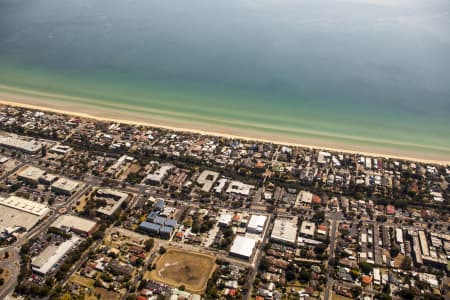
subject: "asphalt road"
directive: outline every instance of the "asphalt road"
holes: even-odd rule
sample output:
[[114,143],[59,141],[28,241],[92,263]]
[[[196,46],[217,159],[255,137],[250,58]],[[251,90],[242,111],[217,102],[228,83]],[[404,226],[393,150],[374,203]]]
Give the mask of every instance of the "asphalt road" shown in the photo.
[[329,218],[331,222],[330,238],[329,251],[328,263],[327,280],[326,287],[324,293],[324,300],[327,300],[332,297],[330,297],[334,281],[332,275],[332,269],[330,265],[330,264],[334,257],[335,245],[337,234],[337,226],[338,220],[342,219],[342,214],[339,212],[331,211],[329,214]]

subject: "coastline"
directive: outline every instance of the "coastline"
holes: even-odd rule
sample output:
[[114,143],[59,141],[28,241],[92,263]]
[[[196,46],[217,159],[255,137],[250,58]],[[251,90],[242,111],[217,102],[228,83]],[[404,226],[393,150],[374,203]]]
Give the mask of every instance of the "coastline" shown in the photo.
[[306,143],[300,143],[289,141],[287,139],[265,136],[257,133],[249,135],[231,132],[234,130],[214,131],[207,131],[195,128],[191,128],[175,125],[169,125],[165,122],[160,122],[134,121],[129,118],[122,118],[114,115],[114,112],[109,112],[110,116],[102,116],[82,111],[64,109],[52,107],[46,107],[37,103],[29,103],[19,102],[20,95],[13,101],[0,98],[0,105],[7,105],[11,106],[56,113],[70,116],[90,119],[108,122],[112,122],[152,127],[155,128],[161,128],[173,131],[186,132],[198,134],[251,141],[256,141],[298,147],[353,154],[357,154],[367,156],[388,158],[426,163],[444,165],[450,165],[450,161],[446,160],[421,158],[416,156],[400,155],[389,153],[376,152],[361,150],[346,149],[346,147],[330,147]]

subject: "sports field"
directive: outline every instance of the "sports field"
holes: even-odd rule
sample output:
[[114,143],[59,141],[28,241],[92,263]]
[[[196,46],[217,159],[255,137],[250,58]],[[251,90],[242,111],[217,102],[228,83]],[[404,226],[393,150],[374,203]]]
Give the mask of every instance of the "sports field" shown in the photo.
[[147,278],[162,282],[174,287],[178,287],[184,285],[187,290],[194,293],[201,293],[205,290],[207,282],[215,268],[215,258],[205,254],[201,254],[175,249],[168,249],[166,253],[159,257],[156,263],[156,268],[147,274]]

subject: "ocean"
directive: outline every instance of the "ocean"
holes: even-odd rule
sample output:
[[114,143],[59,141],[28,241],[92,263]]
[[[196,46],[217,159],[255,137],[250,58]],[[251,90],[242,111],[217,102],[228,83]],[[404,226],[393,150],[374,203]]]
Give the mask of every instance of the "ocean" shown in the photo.
[[94,116],[97,108],[138,115],[150,122],[162,118],[206,131],[214,125],[237,132],[249,132],[307,144],[318,140],[320,146],[340,145],[343,149],[405,154],[432,159],[450,160],[450,2],[446,0],[321,0],[297,1],[237,0],[233,1],[73,0],[62,1],[52,0],[0,0],[0,92],[44,98],[50,107],[54,102],[90,107]]

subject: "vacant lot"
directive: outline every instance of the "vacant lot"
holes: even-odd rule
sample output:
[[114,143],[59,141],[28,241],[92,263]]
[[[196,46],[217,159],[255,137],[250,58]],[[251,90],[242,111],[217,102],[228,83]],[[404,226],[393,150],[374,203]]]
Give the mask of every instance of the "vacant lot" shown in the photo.
[[89,278],[88,278],[78,275],[75,274],[71,276],[70,281],[78,284],[88,288],[93,288],[94,284],[94,280]]
[[97,297],[95,298],[102,300],[120,300],[121,298],[121,294],[111,291],[109,291],[103,288],[94,288],[93,291],[94,295],[100,296],[99,298]]
[[215,268],[215,258],[209,255],[193,253],[181,250],[170,249],[158,259],[156,263],[156,268],[148,274],[148,278],[154,280],[162,282],[172,286],[177,287],[184,285],[189,292],[200,293],[204,291],[208,280]]

